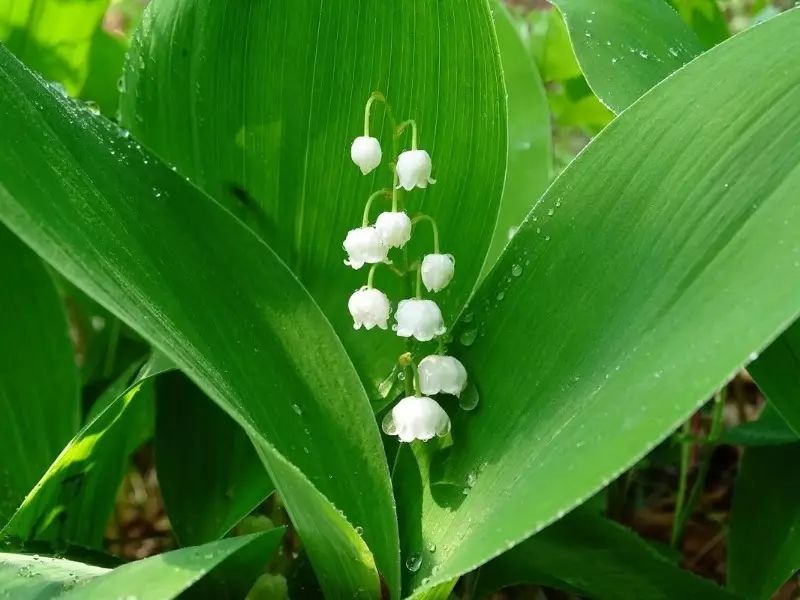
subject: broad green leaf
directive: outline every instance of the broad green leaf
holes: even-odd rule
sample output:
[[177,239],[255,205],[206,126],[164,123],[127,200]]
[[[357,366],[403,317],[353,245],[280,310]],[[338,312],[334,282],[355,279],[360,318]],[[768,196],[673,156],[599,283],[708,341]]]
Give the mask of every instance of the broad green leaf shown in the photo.
[[484,273],[489,270],[530,209],[546,187],[550,177],[552,162],[550,137],[551,133],[550,115],[546,93],[538,70],[526,50],[502,2],[496,1],[494,8],[495,23],[508,96],[508,161],[505,184],[499,212],[489,252],[483,268]]
[[0,588],[5,598],[17,600],[45,600],[57,598],[77,585],[88,581],[109,572],[108,569],[70,560],[53,558],[44,556],[23,554],[4,553],[0,553]]
[[223,537],[275,489],[246,432],[179,372],[162,377],[157,383],[156,463],[161,491],[172,529],[179,542],[184,546],[200,544]]
[[[364,104],[374,89],[386,93],[398,121],[413,118],[419,124],[419,143],[432,155],[435,185],[400,196],[408,213],[426,212],[440,223],[442,252],[454,254],[458,270],[451,286],[436,296],[449,326],[463,307],[476,282],[493,232],[502,190],[507,150],[505,89],[487,0],[452,0],[445,3],[409,0],[390,9],[385,0],[362,0],[356,5],[318,0],[247,0],[229,4],[214,0],[152,2],[132,45],[126,68],[126,90],[121,103],[123,122],[136,137],[258,232],[308,288],[342,339],[372,400],[378,400],[380,386],[406,347],[402,339],[384,331],[355,331],[346,304],[351,293],[366,283],[367,271],[345,268],[342,244],[347,231],[360,226],[365,202],[370,193],[393,184],[391,129],[380,104],[373,114],[371,133],[381,138],[384,163],[368,177],[363,177],[348,155],[352,140],[363,133]],[[377,275],[375,284],[395,301],[409,296],[411,277],[402,280],[383,268]],[[408,248],[409,264],[432,249],[431,232],[423,222]],[[385,200],[373,209],[372,218],[391,207]],[[394,261],[404,267],[403,253],[398,251]],[[398,144],[407,150],[410,141],[407,135]]]
[[0,225],[0,279],[3,291],[0,295],[0,313],[3,317],[0,329],[0,351],[4,359],[0,363],[0,473],[0,527],[4,524],[25,496],[79,427],[80,403],[77,371],[65,311],[53,282],[39,258],[4,227]]
[[58,270],[146,338],[176,364],[258,442],[260,452],[311,557],[325,591],[330,595],[377,594],[379,582],[375,564],[391,590],[398,588],[399,566],[396,521],[386,462],[371,407],[356,374],[332,328],[306,291],[274,253],[229,213],[144,150],[124,132],[45,87],[4,50],[0,49],[0,94],[4,99],[0,127],[13,143],[0,148],[0,218]]
[[0,5],[0,41],[30,68],[38,72],[46,79],[61,83],[70,94],[75,94],[81,89],[87,74],[87,61],[94,33],[100,23],[110,0],[85,0],[75,1],[53,0],[9,0]]
[[107,600],[111,598],[136,598],[140,600],[170,600],[177,597],[219,567],[223,568],[226,560],[235,560],[238,553],[247,552],[249,559],[246,564],[239,563],[239,578],[253,583],[275,549],[284,533],[284,529],[276,529],[263,533],[224,539],[200,546],[176,550],[123,565],[85,582],[82,582],[58,598],[66,600]]
[[591,0],[552,0],[564,16],[577,58],[589,84],[601,100],[615,112],[619,112],[634,102],[647,90],[703,51],[703,46],[694,34],[664,0],[609,0],[601,3]]
[[750,421],[724,431],[720,438],[721,443],[733,444],[745,446],[767,446],[800,442],[800,437],[773,406],[774,405],[767,403],[756,421]]
[[727,39],[730,35],[725,17],[719,7],[717,0],[668,0],[669,4],[676,10],[681,17],[692,29],[704,45],[709,48]]
[[728,585],[734,591],[751,600],[768,599],[800,566],[800,480],[787,471],[787,466],[800,464],[800,443],[747,449],[742,460],[734,492],[728,548]]
[[597,491],[659,442],[799,314],[800,205],[795,194],[800,182],[800,67],[799,10],[793,10],[746,32],[702,55],[641,98],[606,128],[557,179],[529,216],[471,303],[465,321],[453,333],[462,346],[455,348],[480,393],[480,405],[472,412],[452,410],[452,444],[431,458],[431,481],[415,497],[398,500],[398,508],[422,503],[421,520],[403,514],[404,538],[421,543],[411,552],[431,544],[437,547],[410,576],[412,585],[433,585],[466,572],[536,532]]
[[146,366],[136,382],[130,383],[139,365],[133,365],[117,379],[96,402],[96,413],[65,447],[29,493],[2,531],[3,535],[23,540],[46,540],[64,544],[78,544],[102,548],[104,530],[113,511],[118,489],[127,467],[130,455],[143,441],[139,422],[148,420],[152,423],[152,389],[145,381],[153,374]]
[[687,600],[731,599],[735,597],[713,583],[679,568],[633,532],[620,525],[601,516],[584,511],[578,510],[485,565],[480,571],[476,597],[483,597],[506,586],[524,583],[540,584],[599,600],[672,600],[676,598]]
[[748,370],[771,405],[788,424],[791,429],[800,435],[800,321],[796,321],[753,362],[748,366]]

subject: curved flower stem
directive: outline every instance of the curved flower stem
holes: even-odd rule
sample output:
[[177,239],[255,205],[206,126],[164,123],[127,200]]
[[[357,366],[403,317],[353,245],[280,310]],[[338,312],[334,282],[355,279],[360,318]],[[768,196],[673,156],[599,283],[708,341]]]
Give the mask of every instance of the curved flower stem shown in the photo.
[[422,299],[421,284],[421,264],[418,263],[415,268],[417,273],[416,275],[415,294],[416,299]]
[[365,105],[364,122],[364,135],[368,137],[370,136],[369,129],[371,108],[374,102],[377,101],[381,102],[385,105],[387,114],[390,120],[392,128],[394,128],[394,120],[390,105],[383,94],[378,91],[374,91],[369,97]]
[[373,288],[374,275],[379,263],[374,263],[371,267],[368,274],[367,286],[368,290]]
[[440,245],[439,244],[439,234],[438,227],[435,220],[428,215],[419,215],[412,220],[412,227],[421,221],[428,221],[431,223],[433,231],[434,249],[434,254],[439,254]]
[[374,200],[382,195],[387,198],[389,197],[389,190],[383,189],[373,193],[368,199],[365,206],[363,214],[362,223],[362,227],[367,227],[369,223],[369,214],[372,204]]
[[418,146],[418,130],[416,122],[412,119],[410,119],[405,121],[398,126],[396,130],[396,137],[400,137],[405,130],[410,124],[412,130],[412,150],[417,150]]

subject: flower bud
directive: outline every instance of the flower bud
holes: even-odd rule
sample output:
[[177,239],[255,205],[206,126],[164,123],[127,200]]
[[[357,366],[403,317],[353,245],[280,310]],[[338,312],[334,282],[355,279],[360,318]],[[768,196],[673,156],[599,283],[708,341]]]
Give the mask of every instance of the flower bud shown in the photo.
[[467,386],[467,373],[462,363],[452,356],[430,355],[421,360],[418,367],[420,389],[422,393],[430,395],[440,393],[444,393],[459,396]]
[[374,288],[363,287],[352,294],[348,302],[348,309],[354,321],[354,329],[359,330],[362,326],[369,331],[376,326],[384,330],[388,328],[388,321],[391,309],[389,300],[384,293]]
[[421,267],[421,276],[423,283],[428,291],[433,292],[437,292],[443,289],[449,284],[453,277],[454,273],[454,257],[449,254],[428,254],[423,259]]
[[350,266],[355,269],[359,269],[366,263],[371,264],[385,262],[387,259],[388,248],[384,245],[378,232],[374,227],[369,226],[355,229],[349,231],[343,244],[343,246],[350,259],[344,261],[346,265]]
[[409,150],[401,153],[398,158],[396,168],[399,182],[399,186],[407,190],[411,190],[415,187],[423,188],[427,188],[428,184],[432,184],[436,181],[430,177],[432,169],[431,159],[428,153],[423,150]]
[[410,240],[412,227],[412,223],[406,212],[383,212],[378,217],[375,223],[375,227],[380,235],[383,242],[388,248],[403,247]]
[[450,420],[447,414],[436,401],[428,397],[409,396],[402,399],[387,415],[383,423],[383,431],[389,435],[398,435],[400,442],[411,442],[415,440],[426,441],[436,436],[444,437],[450,432]]
[[359,167],[363,175],[366,175],[373,170],[381,163],[382,153],[379,140],[373,137],[365,136],[358,136],[353,142],[351,149],[351,158],[355,164]]
[[419,299],[406,299],[399,302],[395,317],[397,323],[393,327],[399,337],[413,337],[420,341],[429,341],[446,332],[443,320],[442,314],[437,304],[433,300]]

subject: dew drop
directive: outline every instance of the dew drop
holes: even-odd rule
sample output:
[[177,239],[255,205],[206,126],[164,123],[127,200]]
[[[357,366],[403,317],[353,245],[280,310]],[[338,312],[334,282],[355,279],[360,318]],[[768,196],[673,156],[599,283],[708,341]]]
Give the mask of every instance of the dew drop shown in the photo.
[[549,216],[553,216],[554,212],[555,212],[553,208],[549,208],[551,209],[548,209],[547,214]]
[[355,529],[356,533],[360,536],[363,535],[363,531],[364,531],[362,526],[356,526]]
[[458,401],[461,409],[467,411],[472,411],[478,406],[480,399],[477,387],[473,384],[469,384],[459,397]]
[[514,264],[512,267],[512,275],[516,277],[522,276],[521,275],[523,271],[523,267],[519,264]]
[[750,352],[749,359],[750,361],[754,361],[759,357],[759,353],[757,352],[752,352],[751,354]]
[[382,429],[386,435],[396,435],[397,430],[393,417],[391,409],[384,417],[382,421]]
[[300,406],[296,404],[292,404],[292,408],[294,411],[298,416],[302,415],[302,410]]
[[459,339],[461,344],[468,347],[472,345],[477,337],[478,332],[476,328],[472,328],[467,330],[462,333]]
[[669,49],[670,54],[675,57],[679,56],[678,55],[678,53],[676,49],[671,47]]
[[504,291],[500,291],[496,296],[496,300],[499,302],[503,300],[505,296],[505,292]]
[[435,543],[431,543],[428,547],[428,551],[431,553],[435,553],[437,548],[437,547]]
[[422,562],[422,558],[419,553],[413,553],[408,556],[405,562],[405,565],[408,570],[412,572],[416,572],[420,569]]
[[449,435],[451,430],[451,422],[448,417],[440,426],[436,431],[436,435],[439,437],[445,437]]
[[550,241],[551,237],[552,236],[546,235],[544,239],[546,240],[544,241]]
[[643,59],[647,59],[648,58],[648,54],[643,50],[639,52],[639,56],[643,58]]

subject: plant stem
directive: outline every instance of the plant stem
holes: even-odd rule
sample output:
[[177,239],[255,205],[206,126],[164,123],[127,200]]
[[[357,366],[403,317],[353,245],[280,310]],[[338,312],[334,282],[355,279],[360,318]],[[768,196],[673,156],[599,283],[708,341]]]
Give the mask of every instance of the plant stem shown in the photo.
[[438,227],[435,220],[428,215],[419,215],[412,220],[412,227],[421,221],[426,221],[430,222],[432,226],[434,247],[434,253],[439,254],[440,247],[439,240],[439,232]]
[[396,131],[396,136],[398,137],[402,135],[406,128],[410,125],[412,129],[412,150],[417,150],[418,146],[418,131],[416,122],[412,119],[410,119],[405,121],[399,125]]
[[362,221],[362,227],[367,227],[369,223],[369,214],[373,201],[378,197],[382,196],[388,197],[389,192],[385,189],[382,189],[371,194],[366,203],[363,214]]
[[[726,388],[723,388],[714,395],[710,429],[701,461],[698,467],[698,472],[687,500],[676,505],[672,534],[672,544],[675,548],[680,541],[685,525],[693,511],[701,493],[705,486],[705,482],[710,468],[711,459],[721,432],[722,418],[726,396]],[[687,442],[684,447],[689,448],[691,444]],[[686,485],[684,479],[684,494]]]
[[112,375],[120,336],[121,322],[118,318],[114,318],[110,331],[106,354],[103,369],[103,377],[109,377]]
[[374,275],[378,265],[378,263],[371,265],[368,275],[367,286],[368,290],[373,288]]
[[410,367],[413,373],[413,391],[414,395],[418,397],[422,395],[420,390],[419,373],[416,363],[411,360]]
[[387,112],[391,113],[388,103],[382,93],[378,91],[374,91],[369,97],[365,106],[364,123],[364,135],[368,137],[370,136],[369,127],[372,104],[377,100],[383,102],[387,108]]
[[[684,442],[681,444],[680,465],[678,488],[673,521],[670,543],[673,548],[677,546],[680,536],[680,523],[679,516],[682,512],[685,501],[691,447],[689,442]],[[690,419],[683,424],[682,430],[682,434],[687,437],[690,433]]]
[[421,264],[417,264],[416,267],[417,275],[416,273],[416,278],[415,295],[416,299],[422,299],[421,284]]

